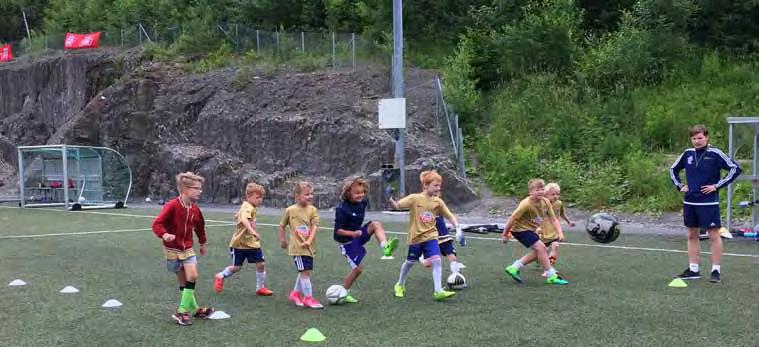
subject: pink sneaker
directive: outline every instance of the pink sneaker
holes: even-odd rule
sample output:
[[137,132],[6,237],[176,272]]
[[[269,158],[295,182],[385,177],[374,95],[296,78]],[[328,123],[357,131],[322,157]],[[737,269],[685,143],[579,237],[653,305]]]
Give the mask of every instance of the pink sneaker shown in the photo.
[[290,294],[288,298],[288,300],[295,304],[297,306],[302,307],[304,306],[304,302],[302,298],[301,299],[301,294],[297,291],[293,290]]
[[303,305],[308,308],[317,309],[322,309],[324,306],[317,300],[311,296],[307,296],[309,297],[305,297],[303,301]]

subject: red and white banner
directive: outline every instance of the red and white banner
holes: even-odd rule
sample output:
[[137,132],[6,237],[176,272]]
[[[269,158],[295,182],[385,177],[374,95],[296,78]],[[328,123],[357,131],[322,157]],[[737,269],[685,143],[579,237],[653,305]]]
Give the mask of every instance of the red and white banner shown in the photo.
[[78,49],[97,48],[99,44],[100,32],[93,32],[95,33],[81,34],[67,33],[65,39],[64,49]]
[[12,60],[13,60],[12,49],[10,44],[7,44],[0,47],[0,62],[8,62]]

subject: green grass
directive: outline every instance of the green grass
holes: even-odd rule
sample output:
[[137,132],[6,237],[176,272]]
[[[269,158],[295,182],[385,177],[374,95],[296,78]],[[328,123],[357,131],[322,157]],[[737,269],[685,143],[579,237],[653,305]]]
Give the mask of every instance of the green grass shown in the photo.
[[[228,312],[233,318],[220,321],[197,321],[190,327],[177,327],[169,317],[180,300],[174,276],[165,270],[160,243],[149,230],[151,219],[84,212],[76,213],[0,208],[0,302],[3,310],[0,337],[1,345],[26,346],[56,345],[71,346],[140,345],[203,346],[293,346],[307,329],[315,326],[327,336],[324,346],[409,345],[513,345],[518,344],[588,346],[626,345],[653,346],[678,346],[753,345],[754,318],[759,306],[753,298],[757,258],[729,256],[724,259],[724,283],[714,286],[704,280],[691,282],[688,289],[667,288],[671,276],[684,268],[686,260],[682,253],[562,245],[558,268],[572,283],[564,288],[543,285],[537,268],[530,266],[524,270],[525,284],[519,285],[503,275],[503,267],[525,251],[516,242],[505,246],[493,240],[470,239],[470,246],[459,249],[460,260],[469,267],[464,272],[471,286],[444,304],[432,301],[431,273],[419,265],[411,271],[404,300],[391,297],[405,246],[393,261],[380,261],[377,246],[369,244],[365,274],[359,279],[353,293],[362,301],[356,305],[329,306],[322,312],[293,307],[286,299],[296,277],[291,258],[276,246],[276,228],[261,225],[276,222],[274,217],[259,217],[259,226],[264,242],[269,287],[275,291],[275,297],[262,298],[254,296],[255,276],[251,265],[227,281],[223,294],[212,293],[212,275],[228,263],[226,244],[233,228],[226,226],[209,227],[209,255],[199,259],[198,302]],[[339,283],[349,269],[327,230],[319,233],[313,283],[320,300],[329,285]],[[624,235],[613,245],[684,250],[684,237]],[[13,239],[8,236],[127,229],[147,229],[142,231]],[[729,253],[755,254],[756,243],[734,240],[725,246]],[[129,209],[102,211],[150,216],[158,210]],[[110,310],[99,307],[111,297],[125,303],[122,308]],[[568,233],[569,242],[591,244],[583,233]],[[207,220],[230,221],[230,213],[206,213]],[[67,284],[81,289],[81,293],[64,295],[57,292]],[[27,287],[11,288],[6,284],[17,277],[30,283]],[[387,223],[388,230],[402,230],[403,225]],[[325,226],[331,223],[328,213],[323,214]]]

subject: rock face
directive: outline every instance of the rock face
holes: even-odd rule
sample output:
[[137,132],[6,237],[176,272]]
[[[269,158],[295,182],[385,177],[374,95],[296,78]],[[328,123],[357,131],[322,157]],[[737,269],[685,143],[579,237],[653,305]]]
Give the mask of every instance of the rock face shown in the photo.
[[[394,142],[389,132],[377,128],[377,101],[389,94],[386,75],[380,71],[259,74],[254,70],[224,70],[200,75],[183,75],[169,64],[143,63],[133,57],[79,54],[62,56],[22,67],[0,68],[0,161],[15,163],[13,146],[35,144],[72,144],[110,147],[125,155],[133,173],[133,195],[170,198],[175,192],[173,177],[177,172],[192,170],[206,177],[203,197],[208,202],[226,203],[237,201],[246,182],[255,180],[267,188],[266,206],[284,207],[292,201],[290,188],[295,180],[310,180],[316,185],[315,204],[321,208],[335,205],[341,178],[355,174],[366,175],[393,161]],[[413,70],[406,76],[409,87],[408,99],[407,160],[411,162],[448,153],[448,148],[433,128],[434,94],[429,73]],[[445,175],[456,181],[454,168],[451,163],[441,166]],[[411,186],[418,181],[418,172],[407,179]],[[20,88],[14,84],[21,80],[30,81]],[[421,163],[406,168],[413,171]]]

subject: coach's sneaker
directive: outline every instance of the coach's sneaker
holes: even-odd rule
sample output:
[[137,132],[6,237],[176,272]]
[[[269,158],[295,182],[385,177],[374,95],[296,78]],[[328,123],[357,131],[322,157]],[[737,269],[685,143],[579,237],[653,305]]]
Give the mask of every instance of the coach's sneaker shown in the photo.
[[439,301],[443,301],[454,296],[455,296],[456,293],[450,291],[442,290],[438,292],[435,292],[433,295],[434,300]]
[[289,294],[288,300],[290,301],[297,306],[302,307],[304,306],[304,303],[300,293],[298,291],[294,290]]
[[515,267],[516,266],[511,265],[505,268],[505,273],[513,278],[516,282],[521,283],[522,283],[522,280],[520,274],[520,270]]
[[720,271],[716,270],[713,270],[711,273],[709,282],[714,283],[720,283],[721,281],[721,276]]
[[384,248],[383,249],[383,256],[386,257],[391,257],[393,254],[398,245],[399,241],[397,238],[393,238],[389,240],[388,240]]
[[196,318],[203,319],[209,319],[209,318],[215,311],[216,310],[212,307],[199,307],[195,312],[193,316]]
[[256,291],[256,295],[259,296],[271,296],[273,295],[273,291],[265,287],[262,287]]
[[312,296],[308,296],[303,299],[303,306],[314,309],[321,309],[325,307],[317,300],[313,297]]
[[214,289],[216,293],[221,293],[223,290],[224,282],[224,278],[222,274],[221,273],[217,273],[214,277]]
[[346,297],[344,299],[345,303],[358,303],[359,301],[355,298],[349,293],[348,293]]
[[394,286],[394,296],[398,298],[403,298],[405,294],[405,286],[399,283],[396,283]]
[[547,278],[545,283],[548,284],[561,285],[565,285],[569,284],[569,282],[561,278],[558,274],[554,274],[554,275]]
[[701,278],[700,273],[701,272],[697,272],[691,271],[689,267],[679,275],[675,277],[685,280],[699,279]]
[[183,326],[191,325],[192,323],[189,312],[182,312],[176,311],[172,316],[172,318],[176,321],[178,325]]

